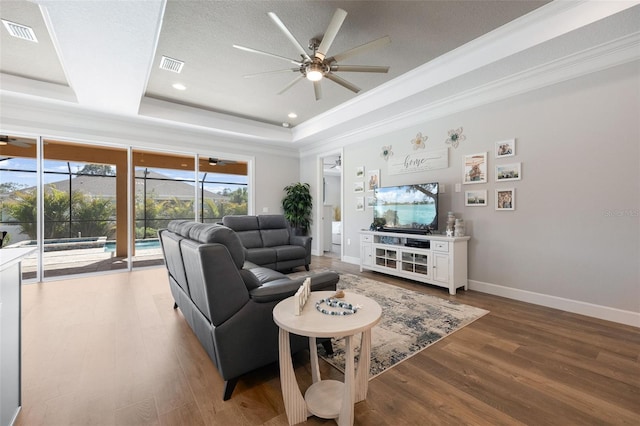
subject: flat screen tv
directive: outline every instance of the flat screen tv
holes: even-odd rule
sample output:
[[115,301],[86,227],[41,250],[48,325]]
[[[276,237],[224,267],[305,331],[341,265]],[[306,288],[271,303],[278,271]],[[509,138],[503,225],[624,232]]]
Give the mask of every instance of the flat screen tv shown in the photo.
[[417,233],[425,234],[438,229],[438,182],[418,184],[375,188],[374,224],[384,224],[377,229],[384,231],[395,232]]

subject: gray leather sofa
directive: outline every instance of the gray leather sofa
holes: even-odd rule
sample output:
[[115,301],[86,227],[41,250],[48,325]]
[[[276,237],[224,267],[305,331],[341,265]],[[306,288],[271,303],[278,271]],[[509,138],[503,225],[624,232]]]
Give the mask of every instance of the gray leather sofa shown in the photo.
[[260,215],[256,216],[244,215],[230,215],[223,217],[222,224],[234,230],[238,235],[246,251],[246,258],[255,264],[279,271],[288,271],[299,266],[304,266],[308,272],[311,261],[311,237],[295,235],[283,215]]
[[[305,278],[291,279],[276,271],[245,262],[244,249],[237,234],[233,230],[218,224],[205,224],[188,221],[171,221],[167,228],[158,232],[167,268],[170,288],[175,301],[174,308],[179,307],[184,317],[211,359],[225,382],[223,400],[229,399],[239,377],[248,372],[278,360],[278,328],[273,320],[272,313],[274,306],[281,300],[294,294]],[[334,271],[311,275],[311,290],[335,290],[339,277]],[[308,348],[308,339],[293,335],[291,339],[292,352]],[[324,341],[325,348],[331,352],[330,341]]]

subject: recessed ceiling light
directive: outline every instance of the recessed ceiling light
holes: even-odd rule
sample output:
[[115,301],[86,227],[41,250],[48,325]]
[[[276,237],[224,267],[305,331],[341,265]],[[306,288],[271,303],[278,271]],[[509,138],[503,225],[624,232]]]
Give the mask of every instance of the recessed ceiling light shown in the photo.
[[294,112],[292,112],[288,114],[288,117],[293,119],[298,117],[296,113]]
[[290,123],[286,122],[284,122],[283,121],[282,126],[286,128],[290,127]]
[[178,83],[176,83],[172,85],[172,87],[178,90],[186,90],[186,86],[183,86],[185,85]]

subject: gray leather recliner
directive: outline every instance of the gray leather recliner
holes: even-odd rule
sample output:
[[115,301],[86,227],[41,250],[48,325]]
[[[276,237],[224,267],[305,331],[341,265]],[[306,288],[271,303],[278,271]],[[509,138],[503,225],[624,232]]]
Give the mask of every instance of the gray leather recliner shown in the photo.
[[[167,228],[158,232],[168,273],[170,288],[175,301],[174,308],[179,307],[188,323],[225,381],[223,400],[230,398],[239,377],[248,372],[278,360],[278,328],[272,317],[273,308],[280,301],[294,294],[306,278],[291,279],[276,271],[245,262],[244,249],[237,234],[233,230],[218,224],[205,224],[188,221],[171,221]],[[340,276],[333,271],[311,275],[311,290],[335,290]],[[291,335],[292,353],[307,348],[308,340],[300,336]],[[330,351],[330,341],[324,341],[325,348]]]

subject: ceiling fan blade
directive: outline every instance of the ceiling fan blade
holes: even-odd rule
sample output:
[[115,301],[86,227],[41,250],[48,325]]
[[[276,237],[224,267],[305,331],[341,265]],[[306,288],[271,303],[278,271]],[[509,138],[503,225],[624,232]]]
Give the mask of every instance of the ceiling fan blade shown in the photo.
[[0,145],[11,145],[16,146],[22,148],[27,148],[35,144],[36,141],[31,139],[18,137],[10,137],[7,135],[0,135]]
[[329,49],[342,25],[348,13],[342,9],[338,8],[335,12],[332,18],[320,44],[316,52],[315,56],[321,60],[324,60]]
[[297,83],[301,81],[304,77],[305,76],[301,75],[297,77],[285,86],[282,90],[278,92],[278,95],[282,94],[288,90]]
[[296,48],[301,55],[306,59],[309,60],[311,59],[302,46],[293,35],[279,18],[274,12],[269,12],[268,15],[276,24]]
[[320,100],[322,97],[322,89],[320,81],[314,81],[313,84],[315,97],[316,101]]
[[357,72],[380,73],[387,73],[391,67],[385,66],[377,66],[355,65],[344,65],[332,64],[330,68],[331,72]]
[[237,45],[233,45],[234,48],[252,53],[255,53],[275,58],[287,61],[296,65],[301,66],[303,62],[301,62],[288,58],[278,55],[266,52],[251,48],[243,46]]
[[349,82],[341,78],[336,75],[331,73],[326,73],[325,77],[334,82],[354,92],[354,93],[358,93],[361,89]]
[[340,62],[348,58],[367,52],[367,51],[383,47],[390,44],[391,40],[389,36],[384,36],[384,37],[377,39],[346,51],[336,55],[327,59],[327,62]]
[[262,76],[267,75],[284,73],[291,72],[298,72],[301,70],[298,68],[288,68],[290,69],[285,69],[270,71],[255,73],[243,75],[243,78],[250,78]]

